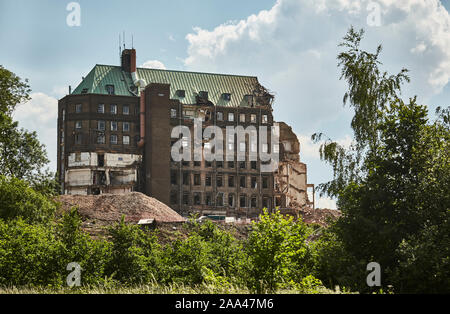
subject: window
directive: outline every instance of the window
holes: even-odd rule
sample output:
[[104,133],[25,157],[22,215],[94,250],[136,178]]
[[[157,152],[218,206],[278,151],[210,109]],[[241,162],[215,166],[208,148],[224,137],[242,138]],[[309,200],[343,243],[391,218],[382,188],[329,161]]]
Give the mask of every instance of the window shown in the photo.
[[111,131],[117,131],[118,127],[118,125],[116,121],[111,121]]
[[256,208],[257,206],[257,198],[256,196],[252,196],[251,201],[251,208]]
[[75,128],[77,129],[81,129],[82,127],[82,122],[81,121],[77,121],[75,124]]
[[198,186],[201,185],[201,179],[200,174],[194,174],[194,185]]
[[185,90],[177,90],[176,93],[177,96],[181,98],[184,98],[185,96]]
[[241,176],[240,179],[240,186],[241,188],[245,188],[246,186],[246,178],[245,176]]
[[117,135],[114,135],[114,134],[110,136],[110,143],[113,144],[117,144]]
[[103,135],[99,135],[97,138],[97,143],[100,144],[105,144],[105,136]]
[[251,177],[251,188],[255,189],[256,187],[257,189],[257,178],[255,177]]
[[233,169],[234,167],[234,163],[235,165],[234,161],[228,161],[228,168]]
[[216,161],[216,167],[219,168],[223,168],[223,161]]
[[246,202],[246,195],[241,195],[240,198],[240,207],[244,207],[243,208],[247,207]]
[[170,200],[171,204],[174,205],[178,203],[178,192],[176,191],[171,191]]
[[201,203],[201,193],[195,192],[197,193],[194,193],[193,197],[194,205],[200,205]]
[[234,113],[228,113],[228,121],[229,121],[233,122],[234,120]]
[[212,162],[210,161],[205,161],[205,167],[209,168],[212,167]]
[[98,121],[98,124],[97,129],[101,131],[104,131],[105,129],[105,121]]
[[104,154],[99,154],[98,156],[97,165],[100,167],[104,167],[104,166],[105,162],[104,164],[105,159],[104,158]]
[[211,181],[211,175],[206,175],[205,180],[205,186],[211,186],[212,179]]
[[189,173],[187,172],[183,172],[183,185],[188,185],[190,184],[189,179]]
[[245,169],[246,167],[246,162],[244,161],[240,161],[239,164],[239,168],[241,169]]
[[82,135],[80,134],[75,134],[75,144],[78,145],[82,144]]
[[269,198],[265,197],[263,199],[263,208],[267,208],[267,210],[270,206],[270,202]]
[[200,91],[199,93],[199,97],[205,100],[208,100],[208,92],[206,91]]
[[81,162],[81,153],[75,153],[75,162]]
[[130,130],[130,123],[128,122],[123,122],[123,132],[129,132]]
[[262,179],[263,183],[262,181],[262,186],[265,190],[266,188],[267,190],[269,183],[268,177],[263,177]]
[[97,112],[100,113],[104,113],[104,104],[98,104]]
[[230,175],[228,178],[228,186],[230,187],[234,187],[235,185],[235,177]]
[[123,105],[123,111],[122,109],[123,115],[129,115],[130,109],[128,105]]
[[113,114],[117,114],[117,105],[115,104],[111,104],[110,107],[110,113]]
[[106,86],[106,90],[109,95],[113,95],[115,94],[115,90],[114,85],[106,85],[105,88]]
[[268,124],[268,117],[265,113],[263,116],[262,114],[262,123],[266,124],[267,122]]
[[251,107],[253,106],[253,96],[251,95],[246,95],[244,99],[244,101],[246,104],[247,105]]
[[216,182],[217,186],[218,187],[222,187],[223,185],[223,183],[222,176],[217,176]]
[[257,168],[257,162],[255,161],[251,161],[251,168],[252,170],[256,170]]
[[129,145],[130,143],[130,137],[128,136],[123,136],[123,144],[125,145]]
[[171,183],[172,185],[176,185],[177,183],[177,179],[178,175],[176,170],[171,170]]
[[223,121],[223,112],[217,112],[217,120],[219,121]]
[[183,204],[185,205],[189,205],[189,192],[184,192],[183,195]]
[[231,94],[229,93],[224,93],[223,95],[222,93],[222,98],[226,101],[231,101]]
[[224,193],[221,193],[221,192],[217,194],[217,196],[216,205],[222,207],[220,206],[224,206]]
[[229,194],[228,197],[228,206],[234,208],[235,206],[235,195],[233,194]]
[[175,109],[171,109],[171,118],[176,118],[177,116],[177,110]]
[[251,114],[250,121],[252,123],[256,123],[256,114]]
[[273,153],[278,154],[279,152],[279,144],[274,144],[273,149]]
[[246,122],[246,115],[244,114],[240,114],[240,122]]
[[81,113],[82,111],[82,104],[76,104],[75,107],[75,112],[77,113]]
[[211,193],[206,193],[205,196],[205,204],[209,206],[213,205],[212,204],[212,197]]

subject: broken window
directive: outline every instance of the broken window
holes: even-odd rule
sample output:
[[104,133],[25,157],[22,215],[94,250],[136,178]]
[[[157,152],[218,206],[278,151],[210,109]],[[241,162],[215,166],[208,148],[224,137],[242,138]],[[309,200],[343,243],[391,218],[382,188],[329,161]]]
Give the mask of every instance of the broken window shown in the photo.
[[75,144],[78,145],[82,144],[82,134],[75,134]]
[[110,136],[110,143],[113,144],[117,144],[118,142],[117,135],[113,135],[115,134],[111,135]]
[[98,135],[97,139],[97,143],[100,144],[105,144],[105,135]]
[[240,207],[244,208],[247,207],[247,202],[246,198],[247,199],[246,195],[240,195]]
[[255,177],[251,177],[251,188],[255,189],[256,187],[257,189],[257,178]]
[[118,127],[118,125],[116,121],[111,121],[111,131],[117,131]]
[[110,113],[115,115],[116,113],[117,115],[117,105],[115,104],[111,104],[110,107]]
[[198,185],[197,186],[201,185],[201,179],[200,174],[194,174],[194,185]]
[[223,168],[223,161],[216,161],[216,167],[219,168]]
[[265,189],[267,189],[269,185],[269,181],[267,176],[263,176],[265,177],[262,177],[262,187]]
[[171,173],[171,183],[172,185],[176,185],[178,180],[177,181],[178,175],[178,174],[176,170],[172,170]]
[[105,121],[98,121],[97,125],[97,129],[101,131],[104,131],[105,129]]
[[224,206],[224,193],[220,192],[218,193],[217,194],[216,205],[222,207],[220,206]]
[[99,154],[98,157],[98,166],[100,167],[104,167],[104,154]]
[[171,191],[170,199],[170,203],[173,205],[174,205],[178,204],[178,192],[176,191]]
[[241,169],[245,169],[246,167],[246,162],[244,161],[240,161],[239,164],[239,168]]
[[184,185],[188,185],[190,184],[189,179],[189,173],[187,172],[183,172],[183,183]]
[[245,176],[241,176],[240,179],[240,186],[241,188],[245,188],[246,186],[246,178]]
[[251,168],[252,170],[256,170],[257,168],[257,161],[251,161]]
[[224,93],[223,92],[222,97],[225,101],[231,101],[231,94],[229,93]]
[[197,193],[194,193],[193,197],[194,205],[201,205],[201,193],[195,192]]
[[228,177],[228,186],[230,187],[234,187],[235,185],[235,177],[231,175]]
[[256,196],[252,196],[251,201],[251,208],[256,208],[257,206],[257,198]]
[[235,164],[234,161],[228,161],[228,168],[233,169]]
[[234,208],[235,206],[235,195],[231,193],[228,196],[228,206]]
[[106,90],[109,95],[113,95],[115,94],[115,90],[114,85],[106,85],[105,88],[106,86]]
[[245,95],[244,100],[246,104],[247,105],[251,107],[253,107],[253,96],[251,95]]

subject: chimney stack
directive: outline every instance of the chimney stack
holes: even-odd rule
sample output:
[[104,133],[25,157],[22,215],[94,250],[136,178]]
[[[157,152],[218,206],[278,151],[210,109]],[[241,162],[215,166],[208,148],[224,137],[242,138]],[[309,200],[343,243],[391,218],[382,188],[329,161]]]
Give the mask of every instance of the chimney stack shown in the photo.
[[134,49],[125,49],[122,51],[121,62],[121,66],[123,71],[131,73],[136,72],[136,50]]

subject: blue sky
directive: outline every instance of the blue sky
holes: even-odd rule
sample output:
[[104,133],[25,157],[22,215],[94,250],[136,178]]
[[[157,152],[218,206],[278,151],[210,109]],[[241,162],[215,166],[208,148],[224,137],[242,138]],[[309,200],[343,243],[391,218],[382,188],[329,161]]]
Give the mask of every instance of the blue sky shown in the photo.
[[[308,182],[318,184],[331,178],[331,170],[318,159],[318,147],[308,140],[313,132],[322,132],[344,144],[349,144],[351,140],[350,120],[352,115],[351,110],[342,106],[342,96],[345,91],[345,84],[339,80],[339,72],[336,66],[337,45],[350,25],[367,29],[363,47],[372,50],[380,43],[385,47],[382,56],[385,69],[395,73],[403,67],[411,69],[412,82],[404,90],[404,98],[418,94],[420,103],[428,104],[432,113],[437,105],[448,106],[450,97],[450,21],[448,0],[345,0],[227,0],[104,1],[80,0],[81,27],[69,27],[66,22],[68,1],[56,0],[0,0],[0,64],[24,78],[29,78],[32,89],[32,101],[19,107],[15,116],[23,127],[37,131],[42,142],[46,144],[51,162],[50,167],[54,171],[56,163],[56,102],[67,93],[69,84],[74,88],[95,64],[119,64],[119,33],[126,32],[127,46],[131,46],[131,34],[138,54],[137,66],[162,66],[168,69],[256,75],[260,82],[276,94],[274,117],[291,125],[301,141],[301,158],[308,166]],[[333,206],[332,201],[323,198],[318,206],[325,207]],[[380,18],[376,26],[368,20],[375,12]],[[371,2],[378,10],[374,11]]]

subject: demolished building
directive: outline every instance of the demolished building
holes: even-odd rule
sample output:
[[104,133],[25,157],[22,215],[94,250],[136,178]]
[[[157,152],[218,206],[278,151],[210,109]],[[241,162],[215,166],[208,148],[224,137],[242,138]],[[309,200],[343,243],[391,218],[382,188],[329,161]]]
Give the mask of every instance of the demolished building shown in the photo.
[[[275,123],[272,113],[273,96],[258,81],[256,77],[234,75],[136,68],[136,49],[123,49],[120,66],[96,65],[72,93],[58,101],[58,170],[62,194],[98,195],[107,193],[120,194],[138,191],[157,199],[184,215],[196,212],[203,216],[209,214],[239,217],[253,217],[258,215],[262,208],[286,207],[311,205],[307,195],[306,165],[299,161],[299,141],[285,123]],[[234,153],[230,159],[208,161],[202,156],[197,159],[193,152],[190,160],[175,161],[170,153],[176,141],[182,141],[183,151],[186,146],[192,147],[193,143],[183,138],[172,138],[172,130],[176,127],[186,127],[193,133],[195,129],[194,119],[201,119],[203,131],[212,126],[225,130],[229,127],[255,128],[258,139],[263,125],[270,129],[279,124],[281,145],[269,141],[265,148],[266,152],[279,151],[281,156],[278,171],[266,172],[261,170],[265,162],[258,158],[252,159],[254,148],[249,133],[244,144],[223,138],[223,146],[232,145]],[[207,147],[212,139],[203,139],[202,148]],[[243,150],[245,160],[239,159],[238,152]]]

